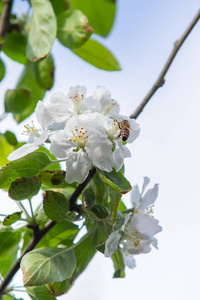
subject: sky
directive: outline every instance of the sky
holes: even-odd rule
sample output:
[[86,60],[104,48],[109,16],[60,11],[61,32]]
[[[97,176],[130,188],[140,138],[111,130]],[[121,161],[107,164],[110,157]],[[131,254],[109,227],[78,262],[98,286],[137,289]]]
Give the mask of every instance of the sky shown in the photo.
[[[159,183],[159,196],[154,208],[154,217],[160,221],[163,231],[157,235],[159,250],[153,249],[150,253],[135,257],[137,267],[133,270],[126,269],[126,279],[112,279],[113,271],[112,261],[98,253],[67,295],[63,295],[58,299],[67,300],[85,299],[106,300],[114,299],[119,300],[128,296],[137,300],[181,300],[196,299],[200,297],[198,272],[200,265],[199,253],[200,249],[199,233],[200,223],[199,213],[200,207],[199,187],[200,147],[199,135],[200,121],[199,115],[200,107],[200,43],[199,39],[200,25],[199,21],[178,53],[166,77],[165,85],[158,90],[137,120],[141,127],[141,132],[138,139],[128,147],[132,152],[132,157],[127,160],[125,165],[127,177],[132,185],[138,184],[141,188],[144,175],[151,178],[151,188],[155,183]],[[174,42],[181,36],[196,14],[199,8],[199,1],[193,0],[160,1],[136,0],[119,0],[115,24],[108,38],[95,37],[111,50],[119,60],[122,70],[118,72],[108,72],[99,70],[79,59],[57,42],[53,45],[53,53],[56,65],[55,83],[51,91],[46,94],[45,101],[55,92],[60,91],[67,93],[70,86],[79,84],[87,86],[88,94],[92,94],[98,84],[109,88],[113,98],[118,100],[123,115],[130,115],[137,107],[154,83],[173,48]],[[0,96],[2,100],[0,106],[0,112],[3,111],[3,99],[6,89],[14,87],[22,66],[11,61],[2,55],[7,63],[7,78],[0,84]],[[1,193],[2,213],[9,213],[14,201],[7,199],[5,195]],[[0,124],[1,130],[12,129],[16,124],[9,115],[5,122]],[[23,128],[21,124],[17,133],[19,137]],[[129,205],[129,194],[123,200]],[[20,3],[24,1],[15,1],[16,5]]]

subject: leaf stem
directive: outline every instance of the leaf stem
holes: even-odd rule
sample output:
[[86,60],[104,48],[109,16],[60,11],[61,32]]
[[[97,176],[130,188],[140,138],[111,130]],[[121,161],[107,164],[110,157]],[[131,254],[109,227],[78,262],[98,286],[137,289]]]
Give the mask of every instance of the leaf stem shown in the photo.
[[179,39],[174,43],[174,47],[171,53],[162,70],[153,86],[147,94],[143,100],[137,108],[133,114],[131,114],[130,118],[134,118],[135,119],[140,115],[144,108],[151,98],[156,92],[159,88],[163,86],[165,82],[165,76],[169,69],[176,55],[186,39],[199,20],[200,18],[200,9],[190,24],[183,34],[180,39]]
[[32,219],[29,215],[23,204],[22,205],[21,201],[19,201],[18,204],[20,208],[26,216],[28,222],[32,221]]

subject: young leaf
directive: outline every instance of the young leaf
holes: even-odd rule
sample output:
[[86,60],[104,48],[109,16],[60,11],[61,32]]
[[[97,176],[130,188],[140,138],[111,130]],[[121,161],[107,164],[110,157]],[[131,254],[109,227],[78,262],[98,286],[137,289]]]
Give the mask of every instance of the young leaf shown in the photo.
[[83,198],[83,207],[85,211],[88,215],[91,218],[95,220],[103,219],[107,217],[108,216],[108,212],[106,208],[105,207],[98,204],[96,204],[95,196],[93,190],[91,189],[86,189],[83,194],[82,196]]
[[92,0],[92,6],[91,4],[91,0],[70,0],[70,2],[72,6],[72,8],[77,8],[81,10],[87,17],[91,26],[94,28],[96,34],[98,34],[104,37],[106,37],[109,33],[113,25],[115,15],[116,7],[115,1],[111,0]]
[[22,88],[27,90],[31,93],[32,97],[32,101],[30,107],[29,105],[29,110],[25,111],[23,115],[21,114],[15,114],[14,117],[18,123],[19,123],[28,117],[34,110],[38,101],[38,100],[42,100],[46,91],[47,90],[42,89],[35,80],[33,76],[32,71],[31,62],[27,62],[27,63],[17,84],[17,88]]
[[95,40],[89,39],[82,47],[78,49],[74,49],[73,52],[78,56],[89,63],[98,68],[101,69],[109,71],[116,71],[121,70],[120,66],[118,62],[111,52],[104,46]]
[[8,143],[13,146],[17,146],[18,142],[14,133],[10,131],[6,131],[4,134],[5,137]]
[[71,285],[75,279],[83,272],[93,257],[96,252],[96,248],[95,248],[100,242],[100,238],[99,229],[98,227],[94,225],[90,231],[80,240],[74,250],[76,258],[77,263],[76,268],[74,272],[72,277],[70,279]]
[[0,228],[0,242],[1,240],[0,246],[0,250],[1,256],[2,256],[9,253],[11,250],[12,252],[14,247],[15,248],[18,244],[20,242],[21,234],[20,230],[14,230],[10,227],[5,227],[1,225]]
[[34,300],[56,300],[56,299],[52,294],[51,290],[49,289],[48,288],[48,287],[44,285],[45,286],[40,286],[26,287],[27,292],[31,299]]
[[106,184],[112,189],[118,193],[125,194],[131,190],[132,188],[128,180],[122,175],[120,171],[118,172],[117,172],[114,170],[110,172],[100,171],[98,168],[97,170],[99,175],[103,182]]
[[93,33],[93,29],[89,26],[87,18],[83,14],[80,10],[75,10],[71,9],[65,11],[58,16],[57,21],[57,37],[61,44],[62,44],[66,47],[73,49],[81,47],[89,38],[92,33]]
[[46,90],[50,90],[52,88],[54,81],[54,70],[55,68],[53,59],[51,55],[48,55],[46,58],[38,62],[33,62],[31,63],[32,71],[34,78],[40,87]]
[[5,74],[5,70],[6,72],[5,67],[5,66],[2,60],[0,58],[0,81],[4,78]]
[[30,24],[30,30],[28,36],[27,51],[26,53],[29,60],[34,61],[38,61],[44,58],[49,54],[55,39],[56,35],[56,18],[50,1],[42,0],[30,0],[33,9],[33,13]]
[[0,258],[0,273],[2,277],[5,277],[9,271],[10,269],[17,259],[18,247],[16,246],[11,250],[13,251],[9,251],[7,255],[1,255]]
[[123,257],[120,249],[118,247],[118,249],[111,257],[113,261],[115,270],[115,272],[113,276],[115,278],[123,278],[125,277],[125,273],[124,271],[125,267]]
[[34,176],[35,175],[52,164],[52,162],[46,154],[42,152],[33,152],[21,158],[11,162],[6,165],[0,169],[0,188],[7,189],[13,181],[20,177]]
[[33,176],[31,177],[24,177],[18,178],[13,182],[12,182],[8,192],[9,197],[15,200],[19,201],[25,199],[29,199],[31,198],[39,192],[41,185],[41,180],[39,177]]
[[57,297],[58,296],[65,294],[72,286],[70,282],[70,279],[67,279],[61,282],[56,282],[52,284],[49,285],[49,288],[53,296]]
[[3,51],[8,57],[17,62],[22,64],[26,64],[27,61],[26,52],[27,38],[19,32],[15,30],[12,30],[7,36],[5,42],[3,46]]
[[[38,244],[36,247],[38,248],[45,247],[56,247],[59,245],[67,246],[71,246],[73,243],[73,241],[79,231],[79,230],[78,226],[68,221],[63,221],[65,222],[60,222],[55,225],[43,238]],[[38,222],[38,218],[37,217],[37,222],[40,224],[41,223],[40,221]]]
[[121,198],[121,193],[119,193],[114,190],[110,188],[109,187],[108,194],[108,198],[109,200],[111,213],[112,223],[115,224],[117,218],[117,214],[118,208]]
[[75,269],[76,265],[76,261],[75,256],[73,250],[69,250],[68,248],[43,248],[41,249],[36,249],[26,254],[22,259],[21,264],[21,268],[23,275],[23,281],[25,286],[29,286],[49,284],[55,282],[59,282],[71,277]]
[[43,202],[43,206],[45,214],[47,215],[49,219],[54,220],[52,221],[62,222],[66,220],[66,215],[69,209],[69,202],[67,198],[62,194],[57,192],[51,191],[46,191]]
[[32,101],[32,97],[30,91],[26,89],[18,88],[20,89],[8,90],[7,91],[5,97],[5,112],[11,112],[15,115],[16,114],[22,114],[22,115],[28,110],[30,106]]
[[12,214],[5,217],[2,223],[4,226],[9,226],[16,222],[17,221],[21,219],[21,217],[22,211],[18,212],[16,212]]
[[43,187],[47,189],[63,188],[71,186],[65,180],[65,171],[59,170],[47,170],[40,172],[40,173],[39,177],[41,178]]
[[70,0],[50,0],[52,4],[54,11],[55,15],[57,16],[63,12],[64,11],[68,9],[69,9],[70,6],[69,1]]
[[5,136],[6,135],[0,134],[0,147],[1,151],[0,160],[0,166],[2,166],[6,164],[7,162],[8,164],[8,162],[7,158],[10,153],[15,149],[12,145],[9,144]]

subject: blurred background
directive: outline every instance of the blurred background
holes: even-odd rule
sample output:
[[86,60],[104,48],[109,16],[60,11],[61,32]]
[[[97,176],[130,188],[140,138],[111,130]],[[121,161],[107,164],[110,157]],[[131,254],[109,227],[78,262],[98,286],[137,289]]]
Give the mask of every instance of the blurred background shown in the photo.
[[[133,270],[126,269],[126,279],[111,279],[114,271],[111,260],[98,253],[67,295],[59,297],[59,299],[118,300],[127,297],[139,300],[179,300],[196,299],[200,298],[199,283],[199,275],[200,261],[199,257],[200,243],[199,235],[200,223],[199,171],[200,165],[200,41],[200,20],[179,51],[169,71],[165,77],[166,81],[163,87],[158,90],[137,120],[141,127],[141,133],[136,141],[128,147],[132,152],[132,157],[126,160],[126,175],[132,185],[138,184],[141,188],[144,175],[151,178],[151,188],[155,183],[159,183],[159,196],[154,209],[154,215],[163,227],[163,231],[157,235],[159,250],[153,249],[151,253],[135,256],[137,267]],[[109,72],[99,70],[83,61],[56,41],[52,52],[55,62],[55,82],[53,88],[46,94],[44,102],[48,102],[51,95],[57,91],[68,92],[70,86],[85,85],[90,96],[98,85],[103,85],[109,89],[113,98],[119,102],[122,115],[131,115],[154,83],[173,48],[173,44],[183,33],[199,10],[199,0],[175,0],[161,1],[118,0],[117,12],[114,26],[108,38],[94,37],[111,50],[121,65],[123,71]],[[15,87],[22,65],[12,61],[3,54],[1,54],[7,66],[7,76],[0,84],[0,115],[3,111],[3,100],[6,89]],[[5,193],[1,192],[1,213],[10,213],[11,208],[15,211],[15,202],[7,198]],[[15,129],[16,123],[10,115],[4,121],[0,123],[1,131]],[[14,4],[17,9],[25,9],[26,1],[15,0]],[[21,142],[24,122],[21,123],[16,134]],[[129,193],[124,199],[125,203],[130,207]],[[16,297],[29,298],[21,293],[16,293]],[[20,271],[17,276],[18,285],[20,285],[21,276]],[[32,115],[25,123],[33,119]]]

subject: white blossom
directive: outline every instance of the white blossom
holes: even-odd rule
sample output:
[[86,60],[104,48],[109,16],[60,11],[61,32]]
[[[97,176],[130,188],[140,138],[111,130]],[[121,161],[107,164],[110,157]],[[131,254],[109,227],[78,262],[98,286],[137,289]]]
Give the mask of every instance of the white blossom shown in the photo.
[[137,185],[135,186],[131,195],[131,200],[133,204],[134,208],[134,214],[129,213],[125,218],[124,223],[121,228],[111,233],[107,240],[105,244],[105,250],[104,255],[107,257],[111,256],[119,247],[122,252],[125,265],[130,268],[135,268],[135,261],[133,255],[137,255],[143,253],[147,253],[151,251],[151,245],[157,248],[157,240],[154,236],[162,230],[162,227],[158,223],[160,222],[152,216],[152,211],[150,206],[154,203],[157,197],[158,193],[158,185],[156,184],[153,189],[149,189],[143,197],[143,194],[149,182],[150,181],[148,177],[145,177],[143,186],[141,194],[139,193],[139,189]]

